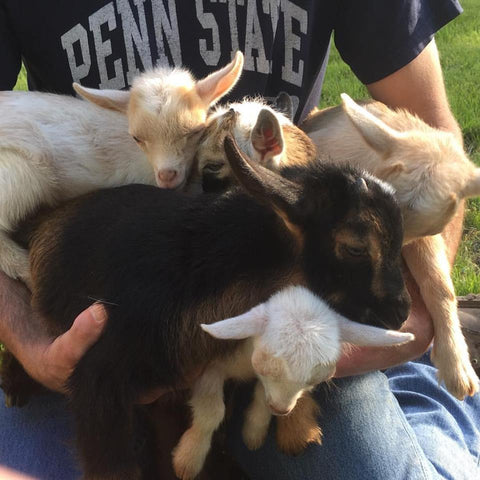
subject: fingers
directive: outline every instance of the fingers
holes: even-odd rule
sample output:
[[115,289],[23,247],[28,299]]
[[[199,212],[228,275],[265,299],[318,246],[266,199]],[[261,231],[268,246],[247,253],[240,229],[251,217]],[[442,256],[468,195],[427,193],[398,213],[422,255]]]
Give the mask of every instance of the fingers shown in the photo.
[[32,348],[30,353],[32,357],[28,363],[31,367],[27,369],[31,376],[48,388],[65,394],[67,382],[77,363],[88,349],[98,340],[104,329],[107,322],[107,312],[101,304],[95,304],[80,313],[69,330],[44,347]]
[[107,322],[107,313],[103,305],[99,303],[95,303],[90,307],[79,314],[69,330],[54,341],[59,343],[58,348],[59,352],[63,352],[65,356],[65,360],[70,363],[73,368],[84,354],[99,338]]

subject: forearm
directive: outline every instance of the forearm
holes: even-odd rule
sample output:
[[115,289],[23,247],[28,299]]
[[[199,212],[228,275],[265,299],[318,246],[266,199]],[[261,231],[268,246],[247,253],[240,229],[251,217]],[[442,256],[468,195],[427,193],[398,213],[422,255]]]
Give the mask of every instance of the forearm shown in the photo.
[[2,272],[0,272],[0,340],[21,362],[26,345],[34,341],[47,336],[39,327],[38,320],[35,319],[30,304],[30,293],[24,285],[17,281],[11,279]]
[[[463,141],[462,132],[450,109],[443,79],[438,50],[433,39],[430,44],[411,62],[400,70],[381,80],[366,86],[372,97],[394,108],[404,108],[417,115],[433,127],[452,132],[463,147]],[[456,215],[445,229],[442,235],[446,243],[449,259],[452,266],[462,233],[464,209],[463,202]]]

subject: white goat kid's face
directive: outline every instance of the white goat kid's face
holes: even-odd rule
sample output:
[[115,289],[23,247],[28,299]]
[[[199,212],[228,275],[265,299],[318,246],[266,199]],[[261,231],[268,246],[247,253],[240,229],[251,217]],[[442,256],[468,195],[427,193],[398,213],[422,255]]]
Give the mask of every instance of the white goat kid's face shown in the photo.
[[309,391],[319,384],[330,379],[333,375],[336,367],[334,363],[324,364],[320,364],[313,368],[311,373],[311,377],[305,381],[301,380],[303,372],[294,373],[290,370],[287,363],[282,358],[276,358],[271,355],[269,360],[265,351],[263,356],[267,363],[274,363],[283,365],[274,374],[268,375],[269,371],[259,364],[258,359],[252,358],[252,362],[254,369],[264,388],[266,402],[274,415],[288,415],[295,407],[298,400],[305,391]]
[[164,188],[179,188],[183,186],[190,172],[196,150],[206,119],[208,109],[227,93],[235,85],[241,74],[243,67],[243,55],[238,51],[231,63],[196,82],[187,70],[161,67],[143,73],[135,78],[130,92],[88,89],[74,83],[75,91],[90,101],[104,108],[115,110],[126,114],[128,118],[129,132],[146,155],[154,170],[158,186]]

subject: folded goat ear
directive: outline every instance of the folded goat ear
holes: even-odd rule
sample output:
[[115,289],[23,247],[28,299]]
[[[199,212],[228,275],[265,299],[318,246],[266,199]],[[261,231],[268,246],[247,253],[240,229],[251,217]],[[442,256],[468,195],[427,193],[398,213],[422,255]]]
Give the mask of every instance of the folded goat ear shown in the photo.
[[366,142],[369,145],[375,150],[385,156],[388,156],[394,149],[398,142],[402,141],[403,137],[402,133],[395,130],[364,108],[351,99],[347,94],[343,93],[341,95],[343,109],[355,127]]
[[73,87],[77,94],[83,97],[89,101],[103,108],[118,111],[122,113],[126,113],[130,97],[130,92],[128,91],[107,89],[103,90],[84,87],[77,83],[73,83]]
[[265,304],[260,304],[243,314],[210,324],[200,324],[201,328],[215,338],[224,339],[243,339],[254,336],[260,335],[264,330],[267,319]]
[[387,330],[351,321],[339,315],[340,338],[342,342],[350,343],[354,345],[363,346],[379,346],[377,347],[398,345],[412,341],[415,338],[413,334],[390,330]]

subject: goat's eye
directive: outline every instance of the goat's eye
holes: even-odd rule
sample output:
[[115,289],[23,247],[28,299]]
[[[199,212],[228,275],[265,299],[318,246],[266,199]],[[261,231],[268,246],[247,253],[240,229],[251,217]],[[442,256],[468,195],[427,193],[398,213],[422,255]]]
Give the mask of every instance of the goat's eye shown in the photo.
[[132,137],[136,143],[140,144],[141,143],[143,142],[138,138],[139,137],[133,136]]
[[204,171],[215,173],[218,173],[222,168],[224,164],[222,163],[217,163],[210,163],[206,164],[203,168],[203,172]]
[[353,257],[360,258],[362,257],[366,257],[368,254],[367,248],[358,246],[344,245],[344,249],[346,253]]

